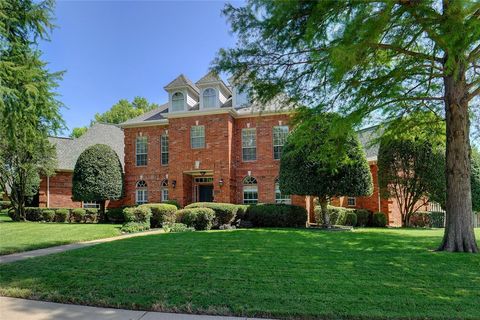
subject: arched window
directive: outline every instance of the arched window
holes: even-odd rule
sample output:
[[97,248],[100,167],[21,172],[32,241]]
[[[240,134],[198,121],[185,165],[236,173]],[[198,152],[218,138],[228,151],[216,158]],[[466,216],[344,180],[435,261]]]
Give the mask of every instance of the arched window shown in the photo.
[[258,203],[258,188],[257,181],[254,177],[250,176],[248,176],[243,179],[243,203],[246,204],[253,204]]
[[203,91],[203,107],[206,108],[214,108],[216,105],[216,90],[212,88],[208,88]]
[[172,96],[172,111],[182,111],[184,110],[185,102],[184,94],[180,92],[175,92]]
[[274,185],[275,193],[275,203],[291,204],[291,199],[289,195],[282,194],[279,184],[279,180],[278,176],[275,180],[275,187]]
[[164,202],[168,200],[169,199],[168,194],[168,179],[164,179],[162,182],[161,187],[161,201]]
[[143,180],[141,180],[136,183],[136,203],[139,204],[143,204],[148,202],[148,194],[147,183]]

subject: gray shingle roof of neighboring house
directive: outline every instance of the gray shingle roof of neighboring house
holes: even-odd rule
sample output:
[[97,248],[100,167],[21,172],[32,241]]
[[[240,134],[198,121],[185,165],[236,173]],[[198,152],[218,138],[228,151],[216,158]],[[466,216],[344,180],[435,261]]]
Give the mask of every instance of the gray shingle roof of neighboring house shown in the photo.
[[80,154],[87,148],[96,144],[105,144],[110,146],[117,154],[123,167],[124,163],[124,133],[117,125],[97,123],[91,127],[80,137],[75,139],[56,137],[50,137],[49,140],[52,144],[56,145],[57,161],[57,170],[62,171],[73,171],[77,160]]
[[366,154],[367,160],[371,161],[373,160],[377,160],[379,145],[374,143],[376,139],[381,134],[378,130],[378,126],[372,126],[358,131],[358,136],[360,141],[364,148]]
[[123,125],[140,124],[144,124],[153,121],[157,121],[162,120],[167,118],[165,116],[168,112],[168,103],[166,103],[161,105],[157,108],[147,112],[137,117],[128,120],[120,124],[121,126]]

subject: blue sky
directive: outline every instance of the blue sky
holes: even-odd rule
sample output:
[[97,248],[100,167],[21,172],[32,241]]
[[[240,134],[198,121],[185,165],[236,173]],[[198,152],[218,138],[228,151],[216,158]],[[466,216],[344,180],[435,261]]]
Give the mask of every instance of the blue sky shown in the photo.
[[232,47],[235,41],[229,30],[225,17],[221,16],[221,10],[224,5],[224,1],[137,1],[133,2],[119,1],[58,1],[55,10],[57,27],[52,33],[50,42],[41,43],[40,47],[43,52],[43,59],[49,63],[49,69],[53,71],[67,70],[59,88],[60,98],[67,108],[61,111],[68,127],[65,136],[74,127],[88,125],[96,112],[104,112],[120,99],[131,99],[136,96],[143,96],[152,102],[163,103],[168,98],[162,88],[182,72],[194,82],[207,72],[211,62],[220,47]]

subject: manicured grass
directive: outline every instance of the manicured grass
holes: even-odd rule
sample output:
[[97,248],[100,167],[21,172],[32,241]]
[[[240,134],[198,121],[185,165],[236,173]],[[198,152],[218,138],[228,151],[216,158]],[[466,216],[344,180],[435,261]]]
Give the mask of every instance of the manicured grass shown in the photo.
[[48,247],[77,242],[97,239],[115,236],[120,234],[120,225],[106,224],[78,224],[56,223],[22,222],[14,222],[3,212],[0,216],[0,255]]
[[[407,230],[365,229],[352,232],[328,232],[313,230],[252,229],[244,230],[165,234],[126,239],[96,246],[0,266],[0,295],[82,304],[152,310],[251,316],[344,319],[480,319],[480,255],[431,252],[441,241],[442,230]],[[480,229],[476,235],[480,240]]]

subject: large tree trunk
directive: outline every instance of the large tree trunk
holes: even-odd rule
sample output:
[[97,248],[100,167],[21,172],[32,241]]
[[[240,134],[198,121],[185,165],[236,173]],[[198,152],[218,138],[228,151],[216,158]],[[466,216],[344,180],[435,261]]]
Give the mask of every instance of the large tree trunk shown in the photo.
[[105,209],[106,200],[101,200],[100,203],[99,221],[103,223],[106,222],[106,218]]
[[471,199],[470,162],[469,119],[467,96],[467,90],[465,78],[465,71],[459,62],[460,67],[450,76],[444,77],[445,94],[446,128],[446,181],[447,185],[446,206],[446,217],[444,238],[438,250],[443,251],[477,253],[478,249],[475,238],[473,223],[472,203]]
[[328,201],[327,197],[323,196],[319,196],[318,198],[322,213],[323,227],[329,228],[331,227],[330,218],[328,210]]

